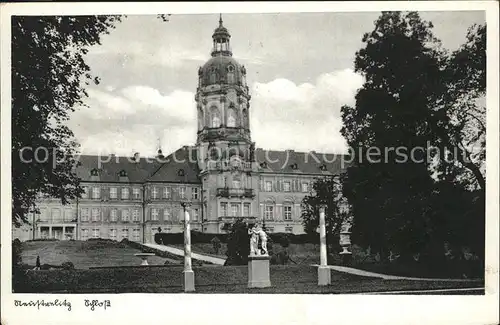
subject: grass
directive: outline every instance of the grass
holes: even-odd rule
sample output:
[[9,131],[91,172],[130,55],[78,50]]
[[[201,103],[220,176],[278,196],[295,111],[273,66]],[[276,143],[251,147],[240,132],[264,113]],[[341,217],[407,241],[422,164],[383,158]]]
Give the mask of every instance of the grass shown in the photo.
[[[312,264],[319,263],[319,245],[311,244],[290,244],[288,251],[291,258],[298,264]],[[216,254],[213,248],[211,243],[195,243],[191,245],[192,252],[200,254],[222,258],[224,259],[227,258],[226,253],[227,248],[225,243],[221,243],[221,247],[219,250],[218,254]],[[284,249],[281,245],[277,244],[273,244],[273,252],[276,253]],[[183,249],[183,245],[176,244],[168,245],[176,248]]]
[[[371,291],[405,290],[472,287],[483,287],[485,282],[479,281],[455,282],[433,281],[390,281],[363,277],[332,271],[332,285],[320,288],[317,284],[317,270],[314,266],[303,265],[293,266],[271,266],[270,272],[272,287],[256,289],[247,288],[248,271],[246,266],[212,266],[194,267],[196,292],[201,293],[287,293],[291,294],[306,293],[353,293]],[[18,283],[15,292],[47,293],[129,293],[137,292],[154,293],[171,293],[182,292],[182,267],[178,266],[162,267],[145,267],[115,268],[108,269],[31,271],[22,275],[14,282]]]
[[[77,269],[83,269],[91,267],[104,266],[125,266],[138,265],[141,263],[141,259],[133,255],[141,252],[141,250],[133,248],[123,243],[108,241],[34,241],[30,242],[23,242],[22,260],[23,264],[35,266],[37,256],[40,256],[40,264],[60,265],[64,262],[71,261]],[[148,258],[149,264],[156,265],[162,265],[166,262],[171,263],[175,263],[181,261],[157,256],[152,256]]]

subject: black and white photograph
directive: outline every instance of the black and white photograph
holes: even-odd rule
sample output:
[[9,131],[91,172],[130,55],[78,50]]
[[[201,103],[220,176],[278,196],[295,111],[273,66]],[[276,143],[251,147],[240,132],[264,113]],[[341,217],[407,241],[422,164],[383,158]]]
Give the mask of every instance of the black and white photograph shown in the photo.
[[[256,321],[271,310],[272,299],[281,299],[275,308],[300,313],[295,305],[282,306],[287,299],[321,301],[323,306],[333,305],[324,299],[350,299],[348,317],[359,317],[366,305],[351,299],[370,295],[376,303],[388,298],[430,302],[433,298],[475,299],[482,309],[468,324],[496,323],[498,319],[498,141],[498,113],[498,68],[498,30],[498,17],[491,18],[499,4],[484,1],[461,10],[425,7],[363,9],[362,2],[341,11],[332,1],[330,10],[322,10],[318,2],[308,10],[290,10],[294,3],[253,3],[253,10],[237,10],[238,2],[190,12],[196,6],[153,3],[149,13],[145,3],[109,4],[102,10],[77,10],[78,4],[65,3],[60,7],[46,3],[30,13],[14,3],[2,4],[2,308],[13,314],[45,312],[112,313],[120,309],[123,319],[148,319],[155,309],[135,309],[115,299],[120,297],[156,299],[166,322],[169,309],[164,302],[190,304],[182,313],[209,313],[206,317],[217,319],[215,309],[195,306],[189,299],[234,315],[253,305],[256,311],[244,311]],[[442,299],[441,318],[423,317],[421,322],[459,324],[454,305]],[[322,310],[324,323],[336,322],[333,311]],[[220,297],[233,304],[218,308],[212,297]]]

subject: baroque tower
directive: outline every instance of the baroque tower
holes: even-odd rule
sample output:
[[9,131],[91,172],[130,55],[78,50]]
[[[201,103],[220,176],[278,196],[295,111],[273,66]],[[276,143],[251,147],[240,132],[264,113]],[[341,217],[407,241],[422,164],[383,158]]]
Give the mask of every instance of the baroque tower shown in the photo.
[[247,221],[256,217],[251,211],[256,211],[257,207],[253,201],[258,183],[255,173],[257,167],[254,162],[254,145],[251,141],[249,119],[250,112],[249,107],[250,100],[249,89],[246,82],[246,69],[233,58],[230,43],[231,36],[228,31],[223,25],[222,16],[212,36],[213,46],[210,59],[198,71],[198,85],[195,97],[196,103],[198,127],[197,136],[197,157],[200,175],[203,185],[204,223],[208,232],[220,232],[224,224],[233,222],[237,218],[242,218]]

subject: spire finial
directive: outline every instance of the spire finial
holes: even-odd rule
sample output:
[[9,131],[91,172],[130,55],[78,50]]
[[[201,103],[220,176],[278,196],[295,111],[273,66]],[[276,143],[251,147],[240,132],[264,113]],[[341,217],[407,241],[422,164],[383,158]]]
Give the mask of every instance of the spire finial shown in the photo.
[[223,25],[222,15],[220,12],[219,26],[220,27],[224,26]]

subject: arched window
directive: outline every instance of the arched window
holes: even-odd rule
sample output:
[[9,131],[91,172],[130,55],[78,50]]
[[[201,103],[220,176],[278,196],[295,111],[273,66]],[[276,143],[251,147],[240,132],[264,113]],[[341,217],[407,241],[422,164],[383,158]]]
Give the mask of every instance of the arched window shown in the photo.
[[243,109],[243,127],[248,128],[249,128],[248,117],[248,113],[247,109]]
[[201,108],[199,108],[198,111],[198,128],[199,130],[203,129],[203,112]]
[[219,111],[217,107],[213,106],[211,109],[210,120],[210,124],[212,128],[215,128],[220,127],[221,122],[220,115]]
[[229,84],[233,84],[235,82],[234,79],[234,66],[230,65],[227,68],[227,81]]
[[234,109],[235,108],[229,108],[228,111],[227,122],[227,126],[230,127],[236,127],[236,113]]
[[210,82],[212,83],[216,83],[217,79],[217,74],[216,67],[212,67],[210,71],[210,76],[209,74]]

